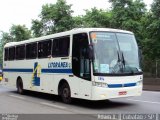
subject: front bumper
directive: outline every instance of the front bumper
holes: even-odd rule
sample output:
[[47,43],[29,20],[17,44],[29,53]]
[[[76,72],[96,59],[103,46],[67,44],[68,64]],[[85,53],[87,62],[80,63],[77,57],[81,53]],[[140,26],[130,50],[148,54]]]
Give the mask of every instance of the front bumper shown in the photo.
[[92,100],[103,100],[113,98],[129,97],[132,96],[140,96],[142,94],[142,90],[143,86],[141,85],[138,86],[130,87],[114,88],[106,88],[94,86],[92,88]]

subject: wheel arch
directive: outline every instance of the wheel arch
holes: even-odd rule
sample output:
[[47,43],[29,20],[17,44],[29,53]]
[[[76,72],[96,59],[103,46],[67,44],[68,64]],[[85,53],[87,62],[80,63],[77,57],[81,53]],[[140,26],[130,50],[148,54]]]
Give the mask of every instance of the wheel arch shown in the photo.
[[19,76],[18,75],[16,82],[16,87],[18,87],[18,82],[22,82],[23,85],[23,81],[21,77]]
[[66,79],[62,79],[59,81],[58,88],[58,95],[62,94],[61,93],[61,87],[64,83],[68,84],[69,88],[71,89],[69,84],[67,80]]

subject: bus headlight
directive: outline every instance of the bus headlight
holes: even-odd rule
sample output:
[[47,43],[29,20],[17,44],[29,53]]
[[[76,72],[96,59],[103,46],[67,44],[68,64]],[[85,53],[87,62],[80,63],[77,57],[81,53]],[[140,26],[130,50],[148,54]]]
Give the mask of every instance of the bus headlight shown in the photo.
[[137,82],[137,86],[142,85],[142,80],[141,80]]
[[92,82],[93,87],[94,86],[101,87],[106,87],[104,88],[108,87],[107,83],[97,82]]

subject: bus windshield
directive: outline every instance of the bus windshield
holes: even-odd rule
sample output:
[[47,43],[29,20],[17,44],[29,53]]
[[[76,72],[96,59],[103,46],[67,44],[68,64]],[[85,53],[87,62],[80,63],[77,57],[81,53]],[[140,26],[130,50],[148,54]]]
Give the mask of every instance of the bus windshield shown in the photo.
[[135,38],[133,34],[120,33],[104,32],[91,32],[90,34],[92,44],[93,42],[93,47],[95,56],[93,61],[93,65],[94,73],[105,74],[119,74],[134,73],[138,73],[142,72],[140,68],[139,61],[138,49],[137,44]]

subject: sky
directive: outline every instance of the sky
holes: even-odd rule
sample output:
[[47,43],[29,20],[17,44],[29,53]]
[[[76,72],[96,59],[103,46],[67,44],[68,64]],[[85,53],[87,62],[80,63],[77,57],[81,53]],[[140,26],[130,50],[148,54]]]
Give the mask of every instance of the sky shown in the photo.
[[[0,16],[1,14],[0,21],[0,31],[8,32],[10,27],[14,24],[26,25],[29,29],[31,27],[31,23],[32,19],[37,19],[41,11],[42,5],[49,3],[56,3],[57,0],[2,0],[0,3]],[[86,9],[90,9],[94,7],[99,8],[97,9],[102,9],[107,10],[105,9],[110,9],[110,5],[108,2],[108,0],[66,0],[67,2],[67,4],[72,4],[72,5],[71,9],[75,12],[73,14],[74,16],[81,15],[85,14],[84,10]],[[152,0],[143,0],[147,6],[148,10],[150,8],[150,4],[154,1]]]

